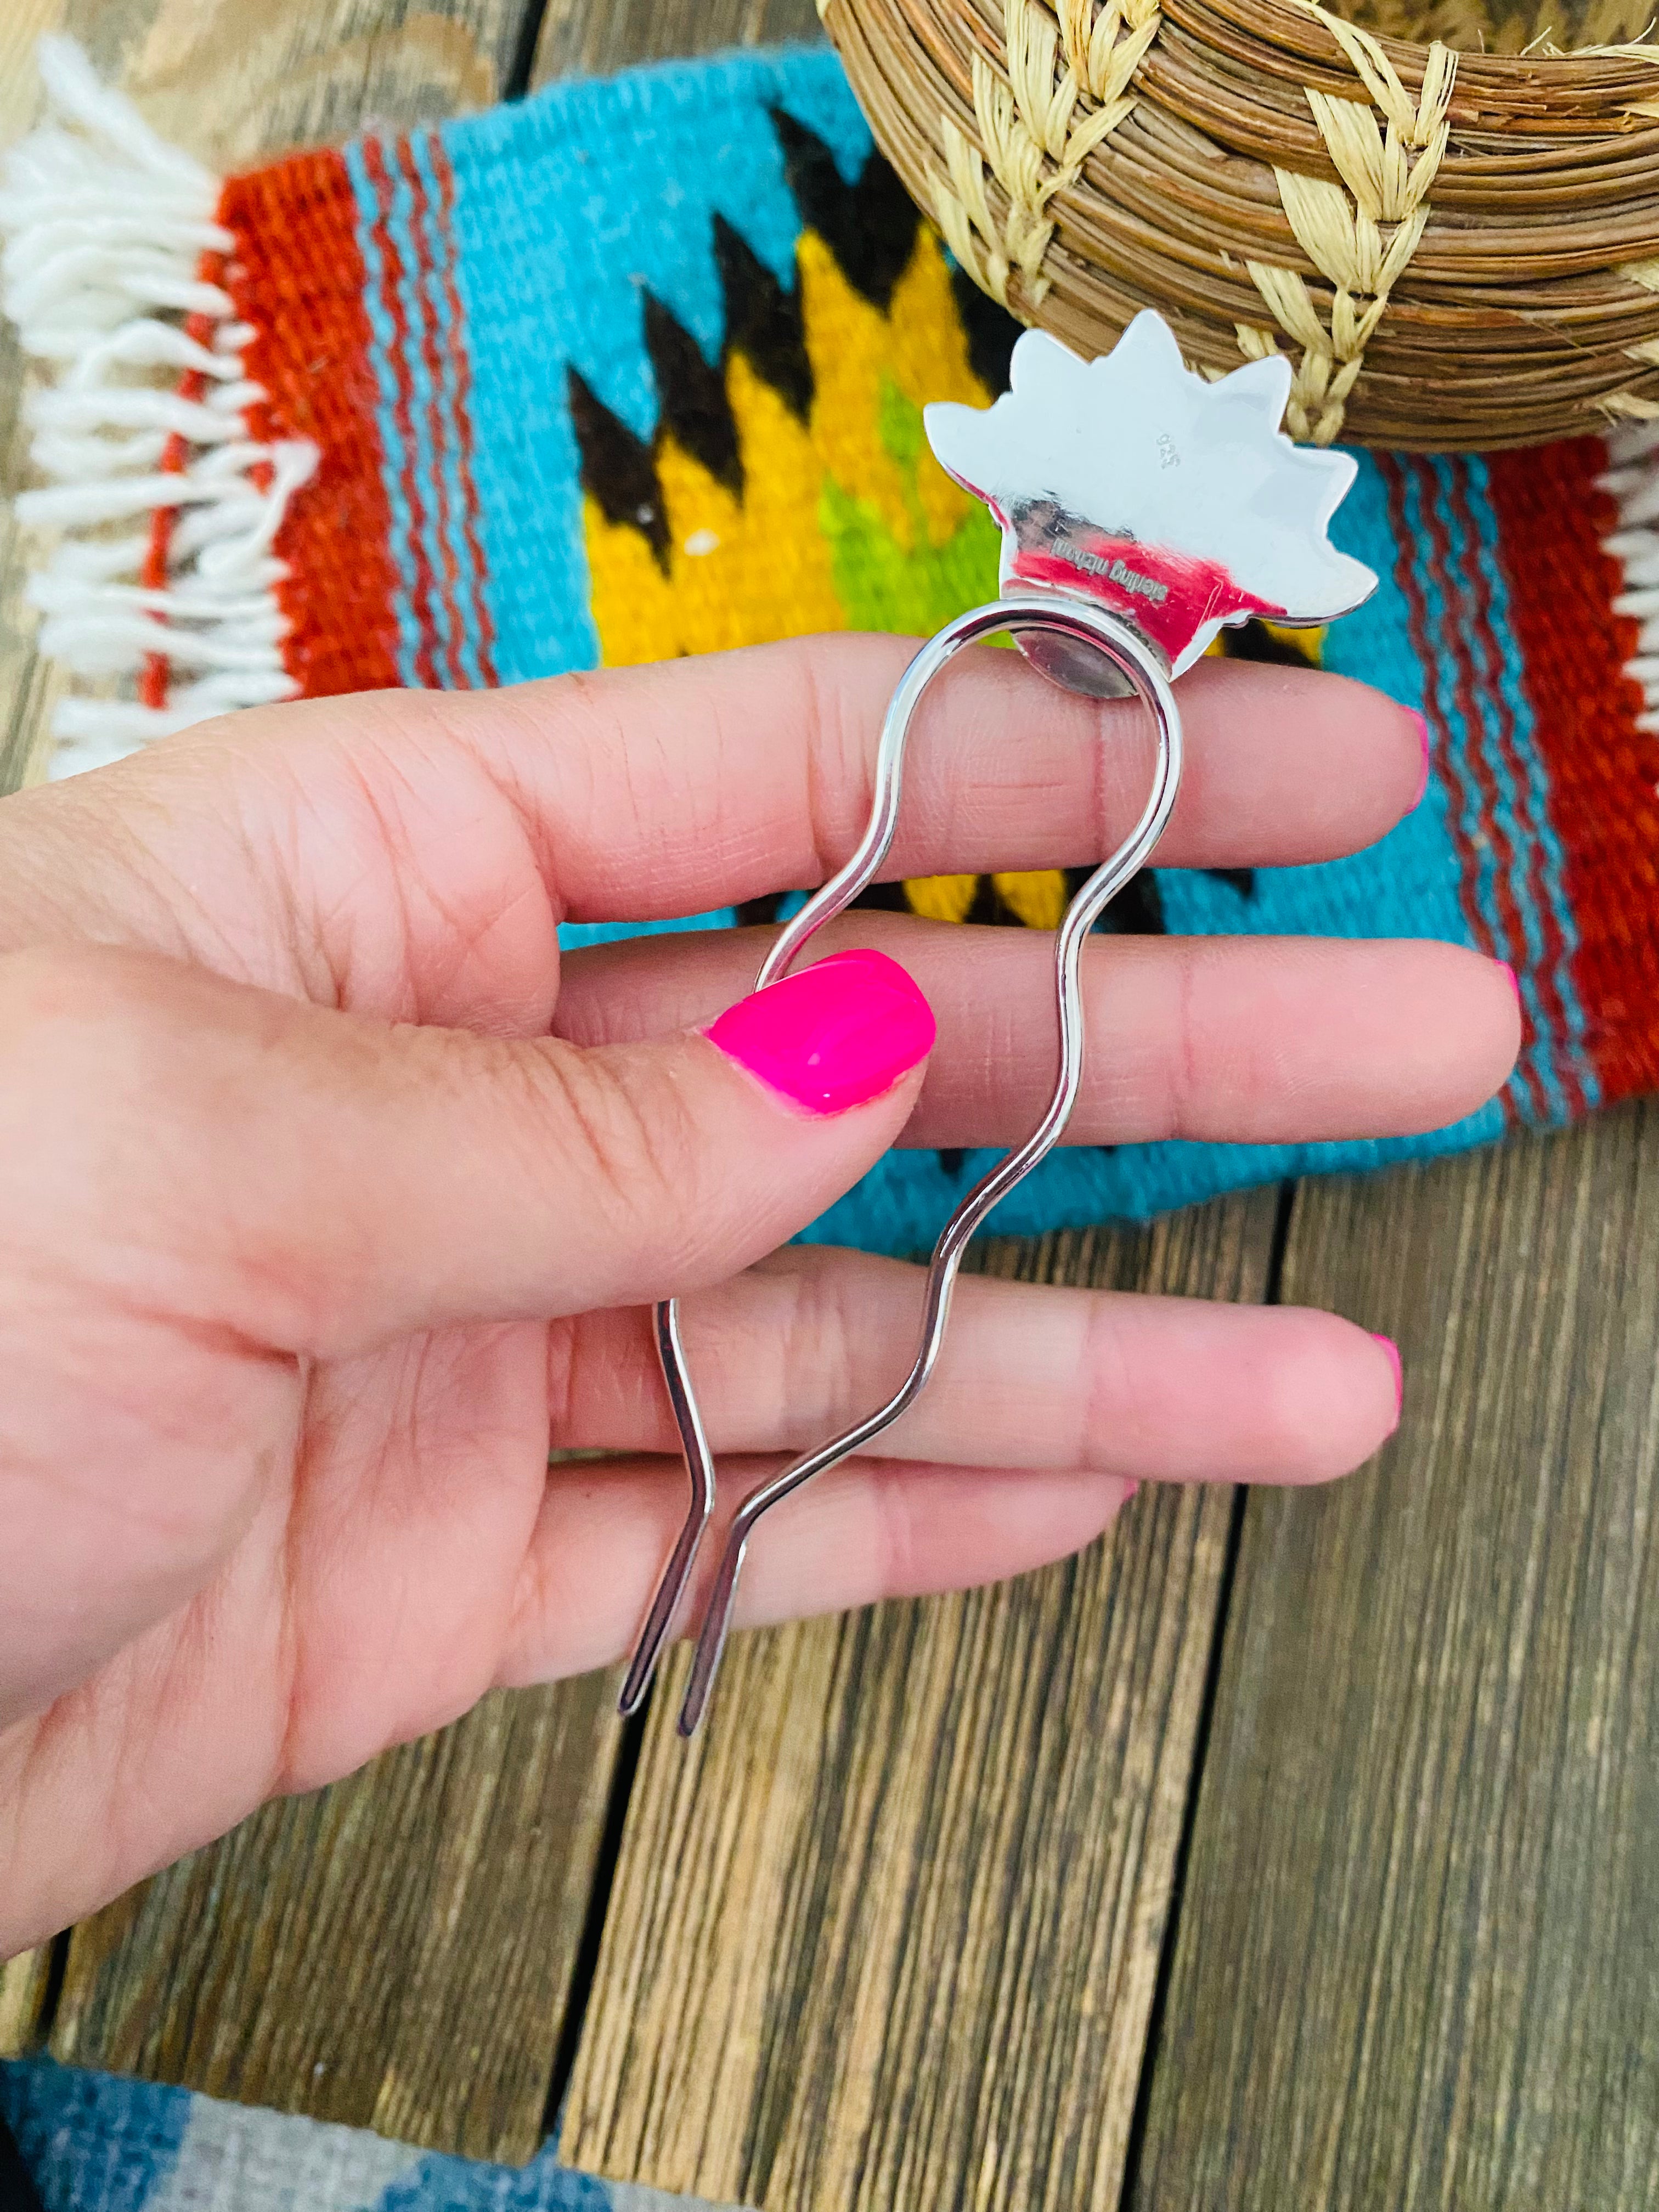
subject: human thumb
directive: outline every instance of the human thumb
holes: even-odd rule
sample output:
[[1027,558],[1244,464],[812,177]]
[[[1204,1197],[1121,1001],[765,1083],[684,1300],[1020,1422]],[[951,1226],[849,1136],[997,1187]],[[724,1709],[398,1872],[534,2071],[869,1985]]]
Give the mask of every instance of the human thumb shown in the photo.
[[104,1288],[289,1352],[342,1357],[413,1330],[456,1322],[541,1317],[647,1301],[723,1279],[787,1239],[854,1182],[901,1132],[935,1031],[926,999],[897,963],[872,951],[836,954],[738,1003],[702,1033],[585,1049],[557,1039],[499,1040],[465,1031],[386,1024],[250,988],[151,956],[79,951],[21,955],[0,961],[0,1122],[22,1121],[7,1157],[30,1170],[0,1180],[0,1215],[13,1255],[110,1276]]

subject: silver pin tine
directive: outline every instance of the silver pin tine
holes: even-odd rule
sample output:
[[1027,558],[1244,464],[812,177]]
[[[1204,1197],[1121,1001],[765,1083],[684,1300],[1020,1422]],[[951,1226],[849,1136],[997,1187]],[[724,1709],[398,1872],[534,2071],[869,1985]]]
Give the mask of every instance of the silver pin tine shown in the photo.
[[679,1331],[678,1299],[660,1302],[654,1310],[654,1331],[657,1352],[691,1486],[689,1511],[655,1594],[617,1701],[623,1717],[632,1716],[642,1705],[661,1651],[690,1582],[702,1537],[714,1510],[717,1474],[690,1382]]
[[746,1497],[734,1518],[703,1617],[678,1730],[689,1738],[707,1711],[734,1609],[738,1583],[753,1530],[765,1514],[804,1485],[872,1442],[916,1401],[933,1375],[944,1341],[955,1284],[968,1243],[990,1211],[1050,1150],[1065,1129],[1080,1089],[1085,1049],[1079,971],[1083,945],[1106,904],[1141,867],[1165,828],[1178,788],[1182,762],[1181,721],[1167,676],[1153,650],[1121,617],[1094,605],[1001,601],[957,618],[924,647],[907,672],[883,733],[882,757],[896,782],[914,713],[928,684],[963,647],[999,631],[1035,629],[1073,648],[1095,647],[1122,672],[1154,717],[1159,750],[1152,787],[1139,823],[1115,854],[1088,878],[1071,903],[1056,939],[1056,988],[1060,1033],[1060,1067],[1048,1109],[1030,1138],[997,1164],[957,1206],[936,1243],[926,1279],[920,1345],[907,1378],[884,1405],[836,1437],[801,1457]]
[[[691,1484],[690,1507],[635,1646],[618,1703],[619,1713],[629,1717],[641,1704],[693,1571],[701,1542],[715,1504],[716,1473],[704,1433],[679,1334],[678,1300],[668,1300],[655,1308],[657,1349]],[[775,940],[757,978],[757,990],[781,979],[817,931],[842,911],[874,877],[887,856],[897,823],[902,787],[902,730],[896,750],[889,742],[896,710],[908,693],[908,673],[890,706],[878,751],[874,800],[863,838],[845,866],[815,894]]]

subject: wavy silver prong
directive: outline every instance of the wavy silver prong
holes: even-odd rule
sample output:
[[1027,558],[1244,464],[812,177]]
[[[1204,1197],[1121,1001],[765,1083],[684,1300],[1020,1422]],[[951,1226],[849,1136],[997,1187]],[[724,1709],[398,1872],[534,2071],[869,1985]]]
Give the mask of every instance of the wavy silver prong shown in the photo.
[[[914,658],[890,704],[880,741],[871,818],[857,853],[780,935],[761,971],[759,988],[781,977],[811,936],[873,880],[891,844],[898,812],[904,750],[912,720],[927,686],[963,647],[1001,630],[1031,630],[1101,652],[1127,677],[1158,726],[1158,751],[1153,785],[1139,820],[1116,852],[1091,875],[1070,904],[1056,938],[1055,975],[1060,1063],[1048,1109],[1031,1137],[997,1164],[958,1205],[936,1243],[926,1280],[921,1340],[909,1372],[888,1401],[840,1435],[805,1455],[746,1496],[734,1516],[705,1608],[678,1728],[690,1737],[706,1713],[732,1618],[738,1584],[750,1536],[763,1515],[811,1480],[872,1441],[915,1403],[933,1371],[946,1330],[952,1293],[967,1243],[994,1206],[1047,1154],[1065,1130],[1081,1085],[1085,1041],[1079,969],[1086,938],[1109,902],[1145,864],[1167,823],[1180,782],[1182,725],[1165,665],[1155,649],[1122,618],[1095,604],[1052,593],[975,609],[945,627]],[[650,1653],[643,1638],[629,1679],[646,1679],[689,1577],[709,1511],[697,1512],[700,1497],[712,1511],[714,1479],[677,1330],[659,1326],[659,1346],[684,1440],[695,1436],[708,1473],[701,1477],[687,1443],[695,1502],[647,1624]]]
[[715,1504],[716,1473],[690,1377],[679,1331],[678,1300],[660,1302],[654,1310],[655,1343],[692,1490],[687,1516],[655,1593],[618,1698],[619,1714],[630,1717],[642,1704],[691,1576],[701,1543]]

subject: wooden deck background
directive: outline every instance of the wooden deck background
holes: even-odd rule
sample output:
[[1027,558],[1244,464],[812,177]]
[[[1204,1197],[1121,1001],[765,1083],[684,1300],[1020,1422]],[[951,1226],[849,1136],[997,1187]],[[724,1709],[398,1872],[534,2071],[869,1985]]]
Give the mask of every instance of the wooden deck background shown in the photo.
[[[1224,1201],[1149,1230],[991,1248],[995,1269],[1231,1297],[1326,1302],[1400,1340],[1407,1382],[1403,1427],[1379,1463],[1329,1492],[1142,1492],[1112,1536],[1077,1561],[996,1590],[749,1638],[733,1651],[725,1723],[685,1752],[661,1696],[641,1727],[617,1727],[606,1676],[505,1698],[318,1796],[278,1806],[0,1976],[0,2051],[33,2048],[483,2156],[524,2159],[561,2103],[572,2162],[772,2212],[1634,2212],[1659,2202],[1659,1585],[1650,1510],[1659,1441],[1659,1110],[1630,1109],[1577,1133],[1357,1186],[1329,1182]],[[808,0],[8,0],[0,25],[0,139],[33,118],[32,40],[64,25],[167,133],[222,167],[377,122],[437,118],[513,96],[553,76],[763,38],[819,35]],[[33,653],[15,538],[0,533],[0,778],[38,769],[52,681]],[[21,362],[0,335],[0,467],[21,481]]]

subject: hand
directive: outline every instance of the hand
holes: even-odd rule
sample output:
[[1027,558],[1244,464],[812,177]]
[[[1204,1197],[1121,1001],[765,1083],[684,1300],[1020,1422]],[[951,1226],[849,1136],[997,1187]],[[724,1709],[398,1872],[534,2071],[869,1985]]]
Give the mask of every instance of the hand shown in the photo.
[[[460,1713],[491,1685],[534,1682],[615,1661],[629,1646],[684,1510],[685,1489],[649,1339],[648,1301],[690,1292],[685,1333],[730,1504],[756,1474],[885,1395],[911,1356],[919,1271],[842,1251],[775,1249],[896,1141],[945,1146],[1013,1141],[1031,1126],[1052,1078],[1051,946],[1043,938],[854,914],[821,946],[874,945],[916,978],[938,1018],[938,1048],[915,991],[879,963],[839,1012],[866,1065],[821,1112],[759,1079],[753,1008],[710,1039],[696,1030],[749,989],[764,945],[759,932],[668,936],[559,957],[557,921],[689,913],[823,879],[862,828],[878,718],[909,647],[878,637],[832,639],[482,696],[386,695],[247,713],[0,811],[0,1955],[65,1923],[277,1793],[312,1788]],[[768,1522],[741,1593],[748,1623],[1010,1575],[1090,1540],[1139,1480],[1319,1480],[1359,1462],[1397,1419],[1391,1358],[1364,1331],[1329,1315],[964,1281],[938,1380],[902,1425]],[[1085,962],[1092,1058],[1073,1139],[1309,1139],[1414,1131],[1471,1111],[1504,1079],[1518,1042],[1514,994],[1492,963],[1443,944],[1101,939]],[[1190,769],[1159,862],[1220,866],[1312,861],[1372,841],[1414,802],[1421,757],[1413,718],[1364,688],[1306,672],[1209,663],[1182,684]],[[919,742],[892,871],[904,875],[1076,864],[1106,851],[1140,805],[1147,764],[1124,714],[1057,695],[1006,653],[967,658]],[[549,1448],[604,1447],[618,1457],[548,1467]],[[771,1077],[800,1088],[771,1022]]]

